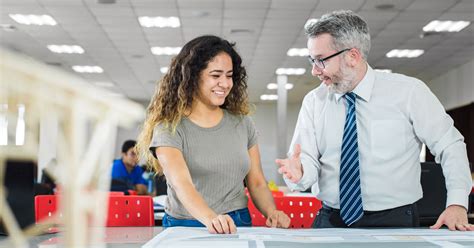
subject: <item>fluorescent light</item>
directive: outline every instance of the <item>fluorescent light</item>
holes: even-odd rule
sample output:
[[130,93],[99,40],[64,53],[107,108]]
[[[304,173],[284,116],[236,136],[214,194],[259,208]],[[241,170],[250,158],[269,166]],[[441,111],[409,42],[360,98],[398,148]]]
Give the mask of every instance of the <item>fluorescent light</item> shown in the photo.
[[270,83],[267,85],[267,89],[273,90],[278,88],[278,85],[275,83]]
[[47,15],[33,15],[13,14],[9,14],[10,17],[18,23],[28,25],[49,25],[53,26],[58,24],[57,23],[51,16]]
[[49,45],[47,46],[49,50],[55,53],[63,53],[74,54],[72,53],[82,54],[84,53],[84,49],[80,46],[76,45]]
[[302,56],[300,57],[308,56],[309,54],[309,50],[306,48],[291,48],[287,51],[287,55],[290,56]]
[[84,66],[78,65],[74,65],[76,66],[72,66],[72,69],[77,72],[82,73],[103,73],[104,70],[101,67],[97,66],[87,66],[89,65]]
[[373,69],[376,71],[388,73],[391,73],[393,71],[390,69]]
[[392,50],[386,54],[386,57],[390,58],[394,57],[399,58],[407,57],[405,58],[413,58],[421,56],[424,52],[424,50],[418,49],[394,49]]
[[97,82],[95,82],[93,83],[97,86],[104,87],[108,88],[116,86],[115,85],[114,83],[106,81],[101,81]]
[[276,70],[276,74],[279,75],[301,75],[305,73],[306,71],[306,69],[302,68],[279,68]]
[[469,25],[470,25],[470,21],[452,21],[448,20],[446,21],[434,20],[429,23],[423,27],[423,31],[426,32],[458,32],[460,31]]
[[424,52],[425,51],[420,49],[416,49],[411,51],[407,54],[408,59],[409,58],[415,58],[421,56]]
[[265,101],[270,100],[268,101],[273,101],[278,99],[278,95],[272,94],[263,94],[265,95],[261,95],[260,98],[261,100]]
[[160,72],[164,74],[168,72],[169,68],[167,67],[161,67],[160,70]]
[[[278,85],[275,83],[270,83],[267,85],[267,89],[273,90],[278,88]],[[286,89],[289,90],[293,88],[294,86],[293,84],[289,83],[288,82],[285,86]]]
[[176,55],[180,52],[181,48],[182,47],[152,47],[151,50],[152,53],[156,55]]
[[470,22],[466,21],[460,21],[456,22],[449,27],[448,32],[458,32],[460,31],[469,25],[470,25]]
[[143,16],[138,18],[139,20],[140,25],[144,27],[156,27],[163,28],[168,27],[175,28],[180,27],[180,21],[178,17],[170,16],[172,17],[163,17],[159,16],[155,17]]

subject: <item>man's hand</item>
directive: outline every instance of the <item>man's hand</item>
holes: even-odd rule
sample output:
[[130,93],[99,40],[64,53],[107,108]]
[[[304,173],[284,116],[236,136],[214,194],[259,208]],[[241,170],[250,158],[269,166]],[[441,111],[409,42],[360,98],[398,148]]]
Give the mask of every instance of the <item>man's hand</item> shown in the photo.
[[291,157],[286,159],[276,159],[275,161],[279,167],[278,172],[283,175],[291,181],[291,182],[296,183],[302,178],[303,172],[300,157],[301,152],[301,148],[299,144],[295,144],[294,151]]
[[283,212],[278,210],[274,210],[268,217],[266,221],[266,225],[269,227],[288,228],[290,224],[291,221],[289,217]]
[[439,229],[443,225],[445,225],[452,231],[458,230],[463,231],[474,231],[474,225],[469,224],[468,221],[467,212],[465,208],[461,206],[457,205],[449,205],[443,212],[439,217],[437,221],[434,225],[429,228],[434,229]]
[[227,215],[218,215],[214,217],[209,219],[205,225],[210,233],[215,234],[231,234],[236,233],[237,230],[235,224],[233,220],[230,216],[226,214]]

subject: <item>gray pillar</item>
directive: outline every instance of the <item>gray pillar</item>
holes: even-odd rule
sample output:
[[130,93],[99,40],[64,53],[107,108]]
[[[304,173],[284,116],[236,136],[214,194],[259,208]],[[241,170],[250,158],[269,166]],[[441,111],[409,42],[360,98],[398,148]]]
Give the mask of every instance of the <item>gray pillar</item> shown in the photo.
[[286,86],[288,79],[287,75],[277,75],[278,90],[277,113],[277,148],[278,146],[277,154],[278,158],[286,158],[288,149],[286,139],[287,141],[287,93]]

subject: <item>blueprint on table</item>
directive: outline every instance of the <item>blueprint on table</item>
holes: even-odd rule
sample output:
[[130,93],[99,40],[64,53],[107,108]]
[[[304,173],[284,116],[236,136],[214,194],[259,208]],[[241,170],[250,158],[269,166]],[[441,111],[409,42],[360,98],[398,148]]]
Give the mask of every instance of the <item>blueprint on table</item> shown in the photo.
[[474,232],[450,231],[446,229],[436,230],[432,230],[424,228],[410,229],[354,229],[350,228],[316,229],[283,229],[259,227],[245,228],[241,226],[236,234],[209,234],[206,228],[173,227],[166,229],[143,246],[147,248],[158,247],[180,248],[183,247],[203,247],[208,248],[227,247],[232,248],[236,247],[253,248],[281,248],[285,247],[294,248],[308,248],[313,247],[317,244],[323,245],[323,247],[382,247],[386,248],[397,247],[474,247]]

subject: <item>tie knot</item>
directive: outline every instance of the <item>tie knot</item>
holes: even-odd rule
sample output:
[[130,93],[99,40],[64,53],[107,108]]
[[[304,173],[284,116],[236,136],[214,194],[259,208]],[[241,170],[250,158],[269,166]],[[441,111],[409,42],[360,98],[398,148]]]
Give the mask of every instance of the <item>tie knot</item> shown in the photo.
[[350,104],[350,106],[354,105],[354,104],[356,100],[356,94],[352,92],[349,92],[345,94],[344,97],[346,100],[349,106]]

